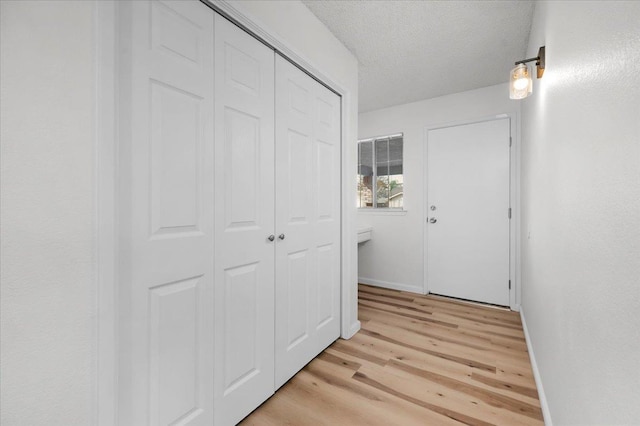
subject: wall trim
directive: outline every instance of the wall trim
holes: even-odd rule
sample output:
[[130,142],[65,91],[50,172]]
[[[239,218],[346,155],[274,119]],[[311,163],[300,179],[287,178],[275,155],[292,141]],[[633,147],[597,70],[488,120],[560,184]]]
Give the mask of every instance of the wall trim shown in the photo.
[[[424,127],[423,152],[423,164],[427,164],[428,131],[443,128],[478,123],[499,119],[509,118],[510,124],[510,135],[512,139],[512,144],[510,156],[510,202],[512,210],[512,219],[510,223],[510,265],[509,278],[513,284],[509,294],[509,305],[511,310],[518,311],[521,300],[521,285],[520,272],[521,268],[520,243],[521,217],[520,181],[520,113],[516,111],[480,117],[473,119],[458,120],[450,122],[432,124]],[[423,265],[423,281],[422,294],[429,294],[427,275],[428,269],[427,257],[428,253],[427,244],[428,197],[427,191],[428,185],[428,171],[425,165],[423,173],[424,196],[424,215],[422,223],[424,260]]]
[[96,310],[94,328],[94,361],[95,381],[93,391],[93,423],[99,426],[117,425],[117,374],[118,370],[117,361],[118,340],[117,329],[117,215],[118,196],[117,189],[117,59],[118,37],[117,2],[112,0],[94,0],[94,42],[95,50],[94,63],[95,93],[94,116],[95,123],[94,148],[94,296]]
[[361,322],[359,321],[357,321],[351,325],[348,336],[346,337],[342,337],[345,339],[349,339],[355,335],[361,328]]
[[414,293],[419,294],[423,294],[421,286],[398,283],[379,280],[363,277],[358,277],[358,282],[362,284],[370,285],[389,289]]
[[524,312],[520,305],[520,315],[527,346],[529,356],[536,385],[541,406],[544,422],[546,426],[551,426],[553,425],[550,412],[539,369],[536,360],[531,339],[526,322]]

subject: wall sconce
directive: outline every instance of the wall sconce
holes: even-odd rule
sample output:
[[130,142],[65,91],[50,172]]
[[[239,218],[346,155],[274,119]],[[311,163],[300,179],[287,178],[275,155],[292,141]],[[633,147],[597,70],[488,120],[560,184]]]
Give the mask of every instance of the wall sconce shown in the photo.
[[509,87],[510,99],[522,99],[528,97],[532,92],[532,82],[531,71],[529,67],[526,63],[536,61],[537,73],[537,78],[541,78],[543,75],[545,67],[545,45],[539,48],[538,57],[523,60],[515,62],[516,67],[511,70]]

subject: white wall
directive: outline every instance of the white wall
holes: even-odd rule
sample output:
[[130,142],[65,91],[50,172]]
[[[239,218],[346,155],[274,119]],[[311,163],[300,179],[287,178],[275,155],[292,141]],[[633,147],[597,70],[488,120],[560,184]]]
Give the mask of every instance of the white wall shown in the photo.
[[[2,167],[1,244],[1,323],[2,345],[0,350],[2,374],[0,423],[57,426],[93,424],[96,380],[96,362],[94,252],[96,248],[94,233],[94,141],[96,128],[94,110],[96,88],[94,62],[95,2],[63,1],[32,2],[2,0],[1,5]],[[350,169],[347,175],[356,175],[355,142],[357,135],[357,61],[302,3],[289,1],[233,1],[233,7],[285,42],[287,46],[346,90],[346,141],[349,145]],[[356,269],[357,255],[354,232],[347,249],[351,261],[344,265],[350,278],[350,331],[357,329]],[[355,223],[355,207],[347,220]]]
[[[343,97],[343,106],[346,110],[346,119],[343,123],[345,139],[343,142],[349,147],[346,160],[349,165],[343,172],[345,176],[355,176],[357,171],[357,148],[356,141],[358,137],[358,64],[356,59],[310,11],[302,2],[288,0],[280,1],[246,0],[231,2],[232,7],[248,17],[262,28],[276,37],[294,52],[341,87],[348,95]],[[351,335],[358,329],[357,312],[357,271],[355,267],[358,258],[355,228],[355,206],[346,219],[349,226],[353,225],[353,233],[343,245],[343,249],[348,251],[349,262],[343,262],[343,269],[348,277],[350,314],[343,335]],[[355,200],[355,184],[344,188],[346,200]]]
[[91,425],[94,372],[93,339],[94,292],[93,285],[93,108],[94,102],[93,59],[93,2],[46,2],[2,1],[0,5],[1,81],[1,261],[1,368],[0,423],[8,425]]
[[535,83],[533,96],[523,101],[522,166],[522,249],[523,309],[553,424],[637,424],[640,418],[640,87],[640,2],[597,2],[557,1],[537,3],[527,56],[534,56],[539,46],[546,45],[547,67],[544,77]]
[[[417,292],[423,292],[424,266],[424,169],[424,140],[425,128],[436,125],[473,120],[504,113],[519,113],[520,103],[509,100],[507,83],[503,84],[360,114],[359,119],[359,138],[364,138],[404,132],[404,207],[407,214],[401,215],[378,212],[358,211],[358,225],[373,226],[372,239],[359,247],[358,273],[360,282],[380,285]],[[512,129],[517,129],[516,123],[512,123]]]

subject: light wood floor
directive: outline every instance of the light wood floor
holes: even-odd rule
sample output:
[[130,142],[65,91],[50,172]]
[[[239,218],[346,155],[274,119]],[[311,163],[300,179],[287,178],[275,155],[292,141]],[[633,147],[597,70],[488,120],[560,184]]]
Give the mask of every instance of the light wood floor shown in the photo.
[[359,289],[359,315],[363,328],[350,340],[338,340],[304,368],[267,401],[243,421],[242,425],[446,425],[451,424],[494,425],[541,425],[543,421],[519,315],[513,312],[432,296],[424,296],[361,285]]

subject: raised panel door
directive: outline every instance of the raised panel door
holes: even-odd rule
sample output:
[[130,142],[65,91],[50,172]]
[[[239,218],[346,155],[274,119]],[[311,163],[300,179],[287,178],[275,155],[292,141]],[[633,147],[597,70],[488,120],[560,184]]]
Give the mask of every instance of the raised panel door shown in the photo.
[[215,227],[216,234],[215,251],[215,418],[217,425],[229,425],[237,423],[271,395],[274,391],[274,242],[268,238],[274,231],[274,64],[274,52],[221,16],[215,15]]
[[275,316],[276,388],[279,387],[339,336],[340,257],[340,98],[283,58],[276,54],[276,154],[275,163],[276,233],[279,237],[276,243],[276,312]]
[[213,218],[205,213],[213,210],[213,35],[214,17],[212,11],[198,2],[166,1],[138,1],[122,5],[122,10],[132,18],[124,26],[130,33],[130,55],[122,58],[128,73],[122,81],[130,84],[130,91],[123,87],[123,110],[130,108],[130,116],[122,121],[123,136],[121,150],[122,176],[129,179],[122,182],[123,199],[121,221],[122,232],[120,306],[120,398],[119,420],[121,424],[186,425],[211,425],[213,417]]
[[316,278],[316,314],[312,322],[317,335],[316,354],[336,340],[340,333],[340,266],[341,246],[340,242],[341,222],[340,218],[341,174],[340,166],[341,160],[341,104],[339,96],[315,81],[314,101],[315,105],[314,128],[314,171],[316,183],[314,193],[314,215],[315,229],[313,240],[317,265]]

